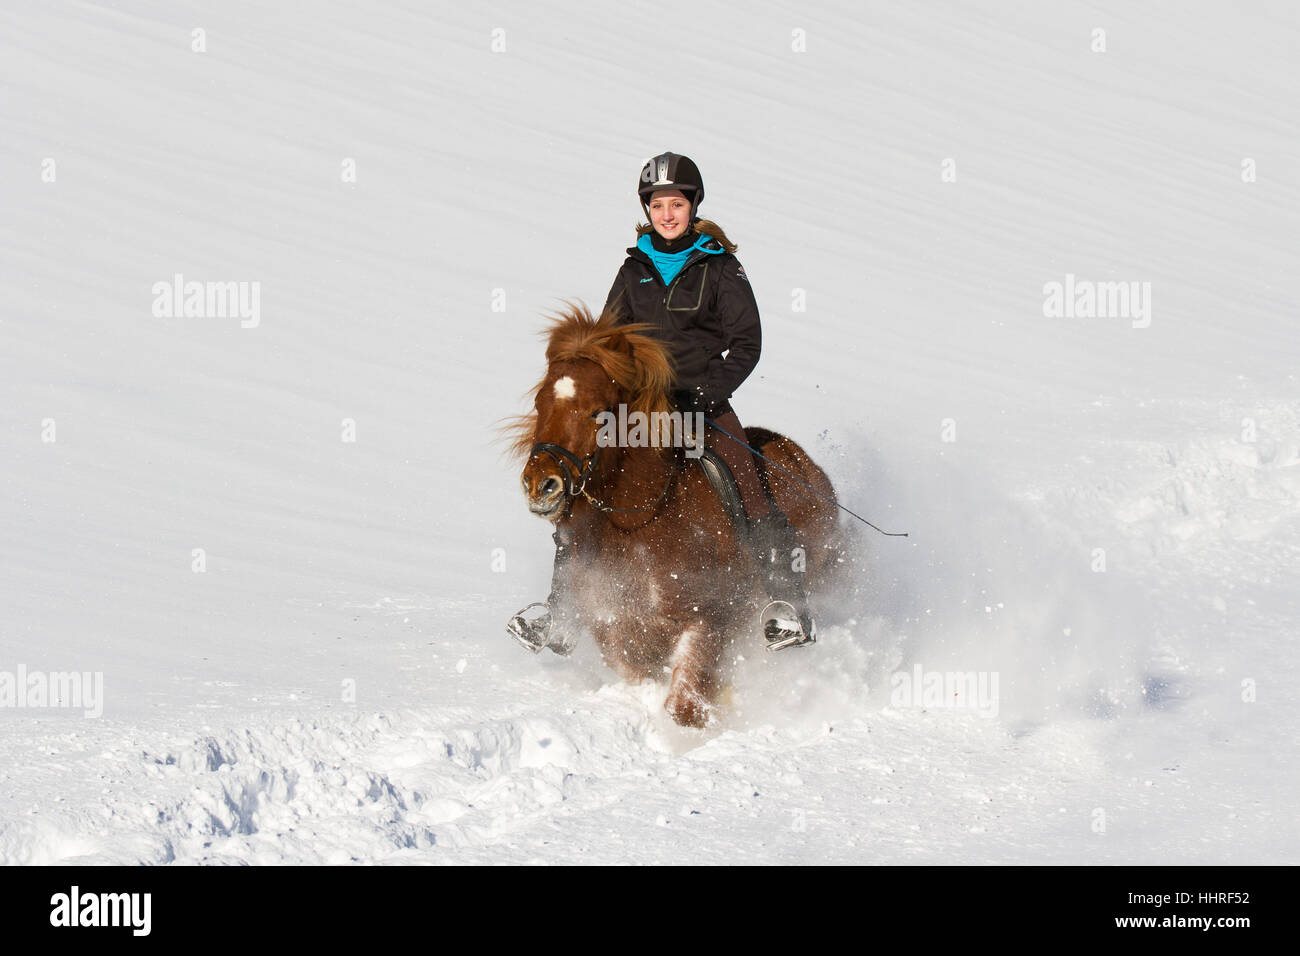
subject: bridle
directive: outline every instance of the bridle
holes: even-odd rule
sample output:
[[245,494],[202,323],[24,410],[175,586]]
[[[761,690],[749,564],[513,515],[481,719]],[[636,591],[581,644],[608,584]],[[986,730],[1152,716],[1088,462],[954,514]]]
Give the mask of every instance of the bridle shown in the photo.
[[615,508],[593,497],[585,488],[594,471],[597,453],[593,452],[581,459],[575,453],[560,445],[550,442],[538,442],[533,445],[529,455],[530,459],[541,453],[550,455],[561,469],[567,501],[565,509],[566,518],[571,510],[574,498],[581,495],[598,510],[605,513],[644,513],[657,511],[667,497],[680,468],[671,468],[663,490],[656,501],[648,508]]
[[[541,453],[549,454],[556,462],[563,474],[566,494],[571,497],[581,493],[586,495],[585,486],[594,469],[596,454],[595,451],[580,460],[575,453],[560,445],[550,442],[538,442],[533,445],[529,455],[530,459]],[[576,468],[577,474],[573,473]]]

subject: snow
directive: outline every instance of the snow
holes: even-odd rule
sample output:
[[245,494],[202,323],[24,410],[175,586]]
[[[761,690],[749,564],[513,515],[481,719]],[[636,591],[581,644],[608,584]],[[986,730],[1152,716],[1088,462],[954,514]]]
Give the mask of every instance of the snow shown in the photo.
[[[163,863],[1296,863],[1296,630],[1300,615],[1300,338],[1295,329],[1300,79],[1290,65],[1300,29],[1288,4],[967,4],[663,5],[663,20],[693,25],[677,44],[649,45],[642,13],[576,5],[281,5],[158,1],[0,9],[0,583],[0,674],[102,674],[102,717],[68,706],[0,706],[0,863]],[[763,311],[764,360],[733,402],[743,422],[790,432],[827,469],[843,502],[904,539],[862,531],[855,592],[826,597],[819,644],[778,655],[744,649],[724,713],[704,732],[676,728],[662,711],[663,685],[624,686],[585,645],[569,660],[528,655],[504,634],[509,614],[547,593],[551,529],[528,513],[493,430],[541,374],[540,317],[567,296],[602,303],[639,215],[632,180],[643,159],[666,148],[690,154],[707,176],[704,208],[734,239]],[[1137,283],[1143,314],[1045,313],[1049,284]],[[924,674],[997,675],[996,713],[924,699]],[[204,282],[204,315],[169,314],[154,286]],[[205,294],[238,283],[225,308]]]

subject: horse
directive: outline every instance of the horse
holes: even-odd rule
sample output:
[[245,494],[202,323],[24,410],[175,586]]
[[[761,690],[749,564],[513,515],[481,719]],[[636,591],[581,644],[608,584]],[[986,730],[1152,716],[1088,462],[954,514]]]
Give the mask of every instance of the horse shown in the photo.
[[[758,562],[690,453],[689,442],[613,444],[601,438],[601,423],[618,408],[664,423],[675,410],[672,399],[673,377],[670,352],[645,323],[619,325],[617,313],[594,317],[584,305],[566,301],[542,333],[546,341],[546,374],[529,393],[534,409],[506,424],[511,453],[524,460],[520,481],[531,513],[555,525],[574,549],[566,563],[571,624],[591,632],[606,664],[628,682],[669,679],[664,707],[677,725],[704,727],[716,709],[731,659],[755,642],[759,609],[766,601]],[[759,460],[764,485],[797,532],[802,552],[790,558],[802,562],[810,596],[836,559],[837,508],[830,480],[797,443],[768,429],[752,428],[746,434],[776,468]],[[710,429],[707,442],[733,440]]]

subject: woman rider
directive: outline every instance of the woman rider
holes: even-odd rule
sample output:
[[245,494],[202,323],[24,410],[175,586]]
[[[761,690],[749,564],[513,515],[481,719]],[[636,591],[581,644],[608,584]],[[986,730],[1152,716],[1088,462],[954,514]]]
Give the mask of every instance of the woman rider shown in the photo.
[[[805,643],[816,637],[800,574],[791,569],[794,533],[785,514],[764,493],[743,428],[728,399],[756,367],[762,346],[758,306],[743,268],[733,255],[736,247],[716,224],[696,217],[705,193],[699,169],[687,156],[666,152],[650,160],[641,171],[637,192],[650,223],[638,227],[638,238],[618,273],[606,301],[605,312],[617,311],[621,323],[646,322],[669,348],[674,358],[677,389],[674,397],[682,412],[700,411],[718,427],[708,431],[706,441],[726,462],[737,482],[747,517],[750,545],[766,575],[769,595],[794,607],[802,635],[792,643]],[[557,554],[547,614],[530,622],[516,616],[509,630],[534,650],[546,644],[558,650],[570,645],[571,635],[552,634],[551,610],[557,609],[563,589],[567,547],[556,531]]]

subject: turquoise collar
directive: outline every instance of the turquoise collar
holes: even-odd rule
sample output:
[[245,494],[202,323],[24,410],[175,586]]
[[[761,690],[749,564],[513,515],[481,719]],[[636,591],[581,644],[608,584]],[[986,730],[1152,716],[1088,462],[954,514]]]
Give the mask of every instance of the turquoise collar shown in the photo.
[[692,245],[676,253],[662,252],[654,248],[651,236],[647,233],[637,239],[637,248],[646,254],[655,265],[666,285],[670,284],[696,250],[711,254],[722,253],[722,249],[712,250],[705,248],[705,244],[711,241],[714,237],[701,232],[699,239]]

